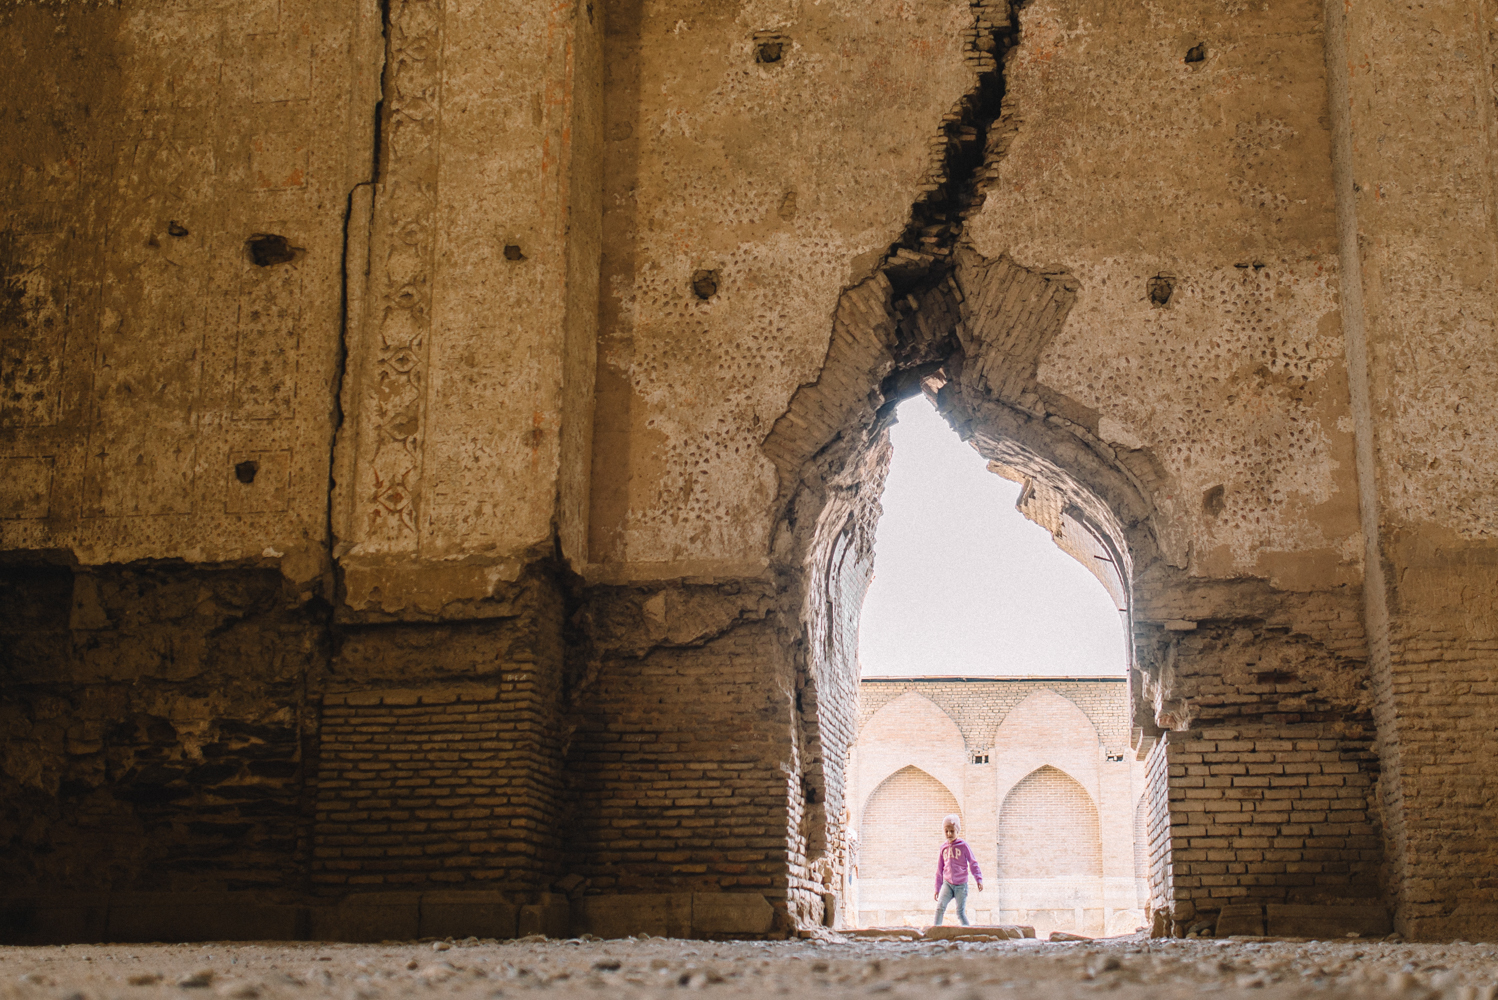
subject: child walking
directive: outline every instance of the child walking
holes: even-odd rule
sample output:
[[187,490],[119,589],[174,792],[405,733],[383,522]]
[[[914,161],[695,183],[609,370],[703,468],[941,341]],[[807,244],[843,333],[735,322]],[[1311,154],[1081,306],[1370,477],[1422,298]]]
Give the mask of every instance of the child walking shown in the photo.
[[959,815],[951,814],[943,819],[945,842],[940,849],[936,879],[936,893],[934,897],[938,904],[934,923],[941,926],[948,903],[955,899],[958,918],[962,926],[970,926],[965,910],[968,873],[970,867],[980,893],[983,888],[983,878],[980,869],[967,844],[958,837],[961,821]]

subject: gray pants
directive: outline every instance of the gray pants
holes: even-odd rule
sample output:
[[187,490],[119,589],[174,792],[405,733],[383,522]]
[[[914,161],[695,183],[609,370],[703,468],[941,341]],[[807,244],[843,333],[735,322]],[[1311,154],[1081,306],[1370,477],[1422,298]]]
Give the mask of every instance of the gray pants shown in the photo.
[[948,903],[955,900],[958,919],[963,926],[969,926],[970,923],[965,911],[965,906],[968,888],[968,883],[955,884],[944,881],[939,897],[935,918],[935,924],[939,926],[943,923],[944,916]]

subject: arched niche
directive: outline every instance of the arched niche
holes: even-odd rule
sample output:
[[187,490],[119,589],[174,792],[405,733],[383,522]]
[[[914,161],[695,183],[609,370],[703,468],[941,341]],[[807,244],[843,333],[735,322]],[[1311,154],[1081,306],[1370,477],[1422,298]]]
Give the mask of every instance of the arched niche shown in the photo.
[[1033,692],[1007,713],[995,730],[990,758],[996,785],[996,801],[1002,801],[1011,790],[1037,768],[1049,766],[1066,774],[1084,788],[1094,802],[1099,800],[1100,742],[1096,728],[1084,712],[1070,700],[1047,687]]
[[1102,851],[1099,818],[1095,800],[1071,776],[1049,765],[1033,770],[1007,792],[1000,810],[996,878],[1005,880],[1022,879],[1043,879],[1071,881],[1102,878]]
[[854,808],[855,816],[864,813],[870,795],[890,776],[909,766],[917,767],[947,788],[955,802],[964,799],[964,769],[967,758],[966,742],[954,719],[924,695],[911,691],[897,697],[874,713],[860,729],[853,753],[853,768],[855,789]]
[[1101,833],[1096,803],[1082,786],[1058,768],[1043,765],[1027,775],[1006,794],[1000,809],[996,868],[992,887],[1002,912],[1035,926],[1038,931],[1062,930],[1088,934],[1102,933],[1106,920]]
[[887,777],[870,795],[862,814],[860,829],[859,879],[865,886],[897,891],[902,896],[912,894],[917,902],[929,895],[942,839],[942,818],[949,814],[961,812],[958,802],[946,785],[919,767],[906,766]]

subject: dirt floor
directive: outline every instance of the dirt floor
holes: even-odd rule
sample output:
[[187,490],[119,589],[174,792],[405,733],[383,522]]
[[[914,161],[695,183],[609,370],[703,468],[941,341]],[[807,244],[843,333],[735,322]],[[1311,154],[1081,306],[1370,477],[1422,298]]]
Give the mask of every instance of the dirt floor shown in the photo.
[[1209,992],[1227,997],[1396,997],[1408,1000],[1494,1000],[1498,973],[1498,945],[1286,940],[1149,940],[1141,936],[1090,942],[1009,941],[992,943],[829,941],[726,943],[657,939],[394,942],[377,945],[278,943],[0,947],[0,996],[8,1000],[362,1000],[404,996],[523,997],[538,993],[625,1000],[697,990],[721,996],[775,995],[877,998],[881,1000],[977,1000],[981,998],[1088,997],[1104,991],[1117,997],[1186,998]]

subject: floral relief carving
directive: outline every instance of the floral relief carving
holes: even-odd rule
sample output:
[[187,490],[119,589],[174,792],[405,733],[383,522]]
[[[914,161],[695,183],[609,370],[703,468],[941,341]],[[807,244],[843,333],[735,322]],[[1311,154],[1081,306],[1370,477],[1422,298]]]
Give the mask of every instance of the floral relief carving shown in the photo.
[[408,549],[415,546],[417,509],[420,497],[428,353],[431,329],[431,298],[434,266],[442,86],[443,12],[442,0],[397,0],[391,10],[385,126],[388,137],[377,204],[371,266],[372,320],[379,335],[372,348],[374,370],[364,393],[362,418],[366,421],[360,478],[367,549]]

